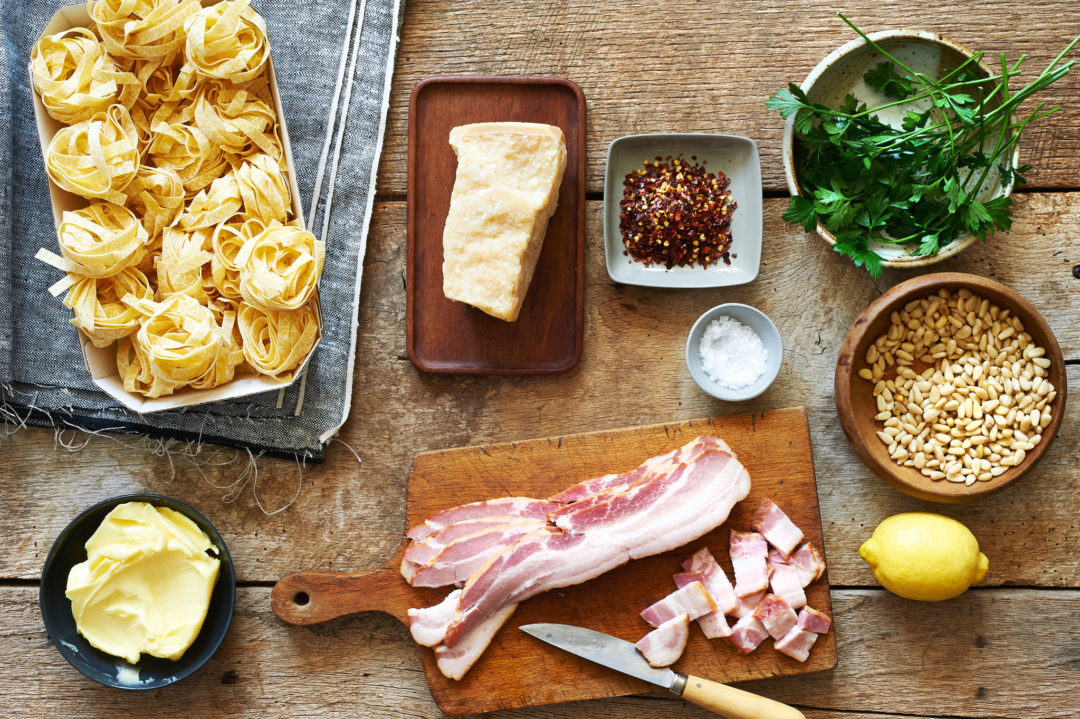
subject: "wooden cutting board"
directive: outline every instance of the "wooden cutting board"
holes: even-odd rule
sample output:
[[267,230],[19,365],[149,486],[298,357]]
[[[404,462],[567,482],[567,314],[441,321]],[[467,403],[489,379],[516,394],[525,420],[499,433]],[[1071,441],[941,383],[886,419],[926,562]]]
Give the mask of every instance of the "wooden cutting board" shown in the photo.
[[[704,433],[717,434],[730,444],[752,477],[751,494],[736,506],[726,524],[681,549],[629,563],[581,585],[552,591],[525,601],[495,637],[487,650],[461,682],[440,675],[431,650],[419,646],[429,687],[440,709],[449,714],[464,714],[655,691],[655,687],[548,646],[518,630],[520,624],[554,622],[585,626],[634,642],[651,629],[639,616],[641,610],[675,589],[672,577],[685,557],[706,544],[733,578],[727,550],[730,527],[749,531],[752,514],[762,496],[774,499],[817,547],[824,549],[806,411],[795,408],[543,439],[420,453],[415,457],[408,489],[407,526],[415,525],[434,512],[458,504],[509,495],[545,497],[588,477],[631,469],[645,459],[669,451]],[[407,623],[407,609],[438,603],[448,590],[411,588],[398,573],[405,542],[386,567],[365,573],[303,572],[285,577],[273,588],[273,609],[284,621],[307,625],[357,611],[382,610]],[[805,664],[776,652],[770,639],[749,656],[740,656],[722,640],[708,640],[695,628],[687,648],[673,669],[724,682],[807,673],[834,668],[837,658],[834,631],[820,637]],[[809,605],[832,615],[827,574],[806,589]]]

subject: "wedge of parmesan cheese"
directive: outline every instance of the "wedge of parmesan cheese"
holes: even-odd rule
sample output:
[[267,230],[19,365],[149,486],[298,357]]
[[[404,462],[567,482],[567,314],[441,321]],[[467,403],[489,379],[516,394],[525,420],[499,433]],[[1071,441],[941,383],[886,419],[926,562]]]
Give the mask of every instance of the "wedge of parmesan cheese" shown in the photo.
[[446,298],[471,304],[488,314],[507,321],[516,321],[539,257],[550,217],[554,214],[566,161],[564,135],[558,127],[533,123],[504,122],[471,124],[452,128],[449,139],[459,161],[443,238],[443,291]]

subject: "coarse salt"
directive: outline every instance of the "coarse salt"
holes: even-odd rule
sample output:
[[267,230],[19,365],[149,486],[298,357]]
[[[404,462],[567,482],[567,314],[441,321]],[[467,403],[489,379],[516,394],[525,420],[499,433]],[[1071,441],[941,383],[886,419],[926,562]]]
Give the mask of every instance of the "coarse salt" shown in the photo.
[[769,354],[758,334],[751,328],[728,316],[720,316],[706,327],[699,345],[699,353],[705,373],[715,382],[728,389],[742,389],[756,382],[765,372]]

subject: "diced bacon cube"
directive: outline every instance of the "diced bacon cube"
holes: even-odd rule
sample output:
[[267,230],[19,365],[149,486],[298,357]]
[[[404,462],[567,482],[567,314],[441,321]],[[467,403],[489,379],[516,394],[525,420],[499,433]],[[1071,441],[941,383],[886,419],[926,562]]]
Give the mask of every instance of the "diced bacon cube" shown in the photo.
[[786,601],[774,594],[766,594],[752,615],[761,621],[767,632],[775,639],[781,639],[797,622],[796,613]]
[[731,636],[732,631],[723,612],[719,609],[712,612],[697,619],[698,626],[701,628],[705,636],[710,639],[723,638]]
[[773,563],[769,565],[769,576],[770,584],[773,593],[781,597],[793,608],[797,609],[806,605],[806,597],[797,570],[790,565]]
[[704,578],[703,582],[712,597],[717,604],[720,611],[726,614],[734,610],[738,604],[738,599],[726,574],[707,547],[703,547],[689,559],[683,562],[684,573],[700,573]]
[[831,625],[831,618],[827,615],[806,605],[799,613],[797,623],[799,627],[819,634],[823,634],[827,633]]
[[732,628],[732,635],[726,639],[741,654],[746,655],[753,651],[769,636],[767,631],[760,621],[751,614],[740,619]]
[[763,589],[762,591],[739,599],[739,603],[731,613],[737,618],[742,618],[752,614],[759,604],[766,593]]
[[767,563],[768,546],[763,536],[755,532],[740,532],[733,529],[730,534],[730,554],[736,580],[734,591],[737,597],[745,597],[767,589],[768,585]]
[[818,637],[817,633],[795,626],[782,638],[774,643],[775,649],[801,662],[805,662],[809,655],[810,650]]
[[717,606],[701,582],[695,581],[670,594],[652,605],[641,612],[642,618],[653,626],[659,626],[683,613],[688,613],[691,620],[696,619],[715,610]]
[[808,542],[802,545],[790,555],[787,561],[798,571],[803,588],[812,582],[821,577],[826,567],[824,559],[819,551],[813,544]]
[[751,525],[754,529],[765,537],[767,541],[779,550],[786,558],[803,539],[803,533],[777,505],[771,499],[763,498],[752,519]]
[[663,623],[640,639],[635,645],[652,667],[664,667],[673,664],[682,654],[687,644],[689,633],[689,617],[688,613],[683,613]]

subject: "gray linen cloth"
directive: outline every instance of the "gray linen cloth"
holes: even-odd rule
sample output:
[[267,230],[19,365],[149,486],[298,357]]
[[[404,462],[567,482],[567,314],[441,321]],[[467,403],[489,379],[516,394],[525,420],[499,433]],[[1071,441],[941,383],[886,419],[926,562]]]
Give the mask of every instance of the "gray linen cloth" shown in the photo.
[[55,231],[34,117],[27,65],[32,45],[63,0],[0,0],[3,26],[0,72],[0,412],[8,422],[124,432],[225,444],[277,455],[320,461],[323,448],[346,419],[350,406],[360,283],[398,34],[405,0],[256,0],[252,5],[266,21],[308,228],[327,243],[326,262],[319,288],[325,330],[302,385],[239,399],[140,416],[123,408],[94,386],[85,370],[75,329],[69,323],[70,311],[45,291],[62,273],[34,259],[39,247],[56,248]]

